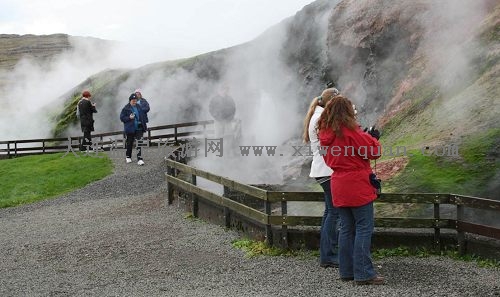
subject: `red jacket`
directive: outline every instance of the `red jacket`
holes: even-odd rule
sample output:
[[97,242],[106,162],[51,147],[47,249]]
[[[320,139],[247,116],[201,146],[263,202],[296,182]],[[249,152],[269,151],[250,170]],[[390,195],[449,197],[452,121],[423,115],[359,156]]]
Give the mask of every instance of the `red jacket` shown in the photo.
[[381,155],[381,150],[380,143],[373,137],[359,128],[354,131],[344,127],[342,129],[343,136],[338,138],[332,129],[324,129],[319,132],[319,137],[320,145],[325,149],[323,157],[327,165],[334,170],[331,180],[331,187],[334,207],[352,207],[363,206],[376,199],[376,189],[370,184],[369,175],[372,172],[370,164],[370,160],[378,159]]

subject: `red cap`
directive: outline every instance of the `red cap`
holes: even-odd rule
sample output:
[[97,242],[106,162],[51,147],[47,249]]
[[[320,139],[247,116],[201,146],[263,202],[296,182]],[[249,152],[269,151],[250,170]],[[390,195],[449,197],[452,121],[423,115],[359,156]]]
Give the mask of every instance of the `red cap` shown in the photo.
[[90,92],[86,90],[86,92],[85,90],[82,94],[82,96],[86,98],[90,98],[91,96]]

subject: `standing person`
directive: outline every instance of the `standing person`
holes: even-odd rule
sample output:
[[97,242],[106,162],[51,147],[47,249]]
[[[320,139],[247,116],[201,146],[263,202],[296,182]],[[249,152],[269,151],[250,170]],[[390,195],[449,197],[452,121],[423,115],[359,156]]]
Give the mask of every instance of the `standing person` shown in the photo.
[[144,113],[144,122],[147,123],[149,122],[148,115],[149,110],[150,112],[150,107],[149,103],[146,99],[142,97],[142,93],[141,89],[136,89],[134,92],[137,97],[137,103],[141,108]]
[[83,151],[87,149],[92,145],[91,138],[91,132],[94,131],[94,124],[93,113],[97,113],[96,104],[90,101],[90,99],[92,96],[89,91],[86,90],[82,92],[82,97],[78,103],[78,106],[77,106],[80,119],[81,127],[83,134],[83,140],[81,145],[80,150]]
[[304,121],[303,136],[303,141],[310,144],[311,150],[313,154],[313,158],[309,177],[314,177],[324,190],[325,208],[322,220],[320,232],[320,266],[325,268],[330,267],[338,267],[338,238],[339,216],[338,210],[333,204],[330,185],[330,177],[333,171],[325,163],[323,158],[319,153],[319,141],[317,131],[317,124],[325,105],[335,96],[339,94],[338,90],[334,88],[328,88],[322,92],[321,96],[314,98],[311,103]]
[[331,184],[334,206],[338,208],[341,220],[341,225],[339,235],[339,272],[342,280],[346,281],[353,280],[359,285],[379,285],[384,283],[384,278],[375,272],[371,257],[371,239],[374,227],[374,215],[373,202],[377,197],[376,189],[370,182],[371,169],[370,160],[379,158],[381,154],[381,148],[378,140],[380,133],[376,130],[371,130],[370,134],[363,132],[356,122],[354,109],[352,103],[345,97],[340,95],[334,97],[326,106],[324,111],[321,115],[318,124],[320,145],[328,148],[324,157],[326,164],[333,169]]
[[236,105],[234,100],[229,93],[229,86],[225,84],[218,88],[217,94],[210,99],[208,107],[210,115],[214,118],[214,126],[215,138],[221,138],[224,142],[224,148],[229,148],[227,156],[232,157],[236,157],[235,153],[239,151],[238,148],[241,138],[241,120],[235,117],[236,113]]
[[[129,96],[129,103],[124,106],[120,114],[120,119],[124,124],[124,132],[126,135],[126,163],[131,163],[132,150],[135,140],[142,140],[143,134],[147,129],[147,125],[145,121],[145,114],[141,107],[137,103],[138,99],[135,93],[134,93]],[[137,164],[141,166],[145,164],[142,157],[142,149],[141,145],[137,142],[137,157],[138,161]]]

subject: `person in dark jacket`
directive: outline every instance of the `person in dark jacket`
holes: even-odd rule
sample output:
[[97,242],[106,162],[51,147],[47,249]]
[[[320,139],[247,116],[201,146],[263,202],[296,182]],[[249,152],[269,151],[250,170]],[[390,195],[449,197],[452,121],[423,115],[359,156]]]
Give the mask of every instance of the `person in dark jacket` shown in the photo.
[[[120,119],[124,124],[124,132],[126,135],[126,162],[131,163],[132,150],[135,140],[142,140],[143,136],[143,133],[147,131],[147,125],[145,119],[145,113],[137,102],[138,99],[137,95],[134,93],[129,96],[129,103],[124,106],[120,114]],[[142,157],[142,148],[138,142],[137,147],[137,153],[138,165],[145,165]]]
[[141,89],[137,89],[133,92],[136,94],[137,98],[137,104],[140,106],[144,113],[145,118],[144,119],[145,123],[147,123],[149,122],[148,113],[150,111],[150,107],[149,103],[146,99],[142,97],[142,93]]
[[91,102],[90,99],[92,97],[90,92],[86,90],[82,93],[82,97],[78,103],[78,107],[80,119],[81,128],[83,133],[83,140],[81,145],[80,150],[85,150],[89,148],[92,144],[91,139],[91,132],[94,131],[94,124],[93,113],[97,113],[96,104]]

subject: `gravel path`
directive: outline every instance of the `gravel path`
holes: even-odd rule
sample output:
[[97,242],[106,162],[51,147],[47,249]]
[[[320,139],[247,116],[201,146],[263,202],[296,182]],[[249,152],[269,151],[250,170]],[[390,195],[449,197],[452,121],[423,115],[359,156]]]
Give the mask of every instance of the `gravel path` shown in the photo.
[[322,269],[315,258],[260,257],[248,259],[243,252],[231,247],[231,241],[239,237],[237,233],[201,221],[184,219],[184,213],[173,206],[165,206],[164,162],[153,154],[147,154],[145,166],[140,167],[135,164],[124,164],[123,158],[115,159],[115,173],[107,178],[69,194],[34,204],[0,210],[0,296],[241,296],[482,296],[500,296],[500,269],[478,268],[474,263],[462,262],[439,257],[421,258],[389,258],[376,262],[379,272],[387,278],[387,284],[382,286],[353,286],[352,282],[340,282],[337,269]]

